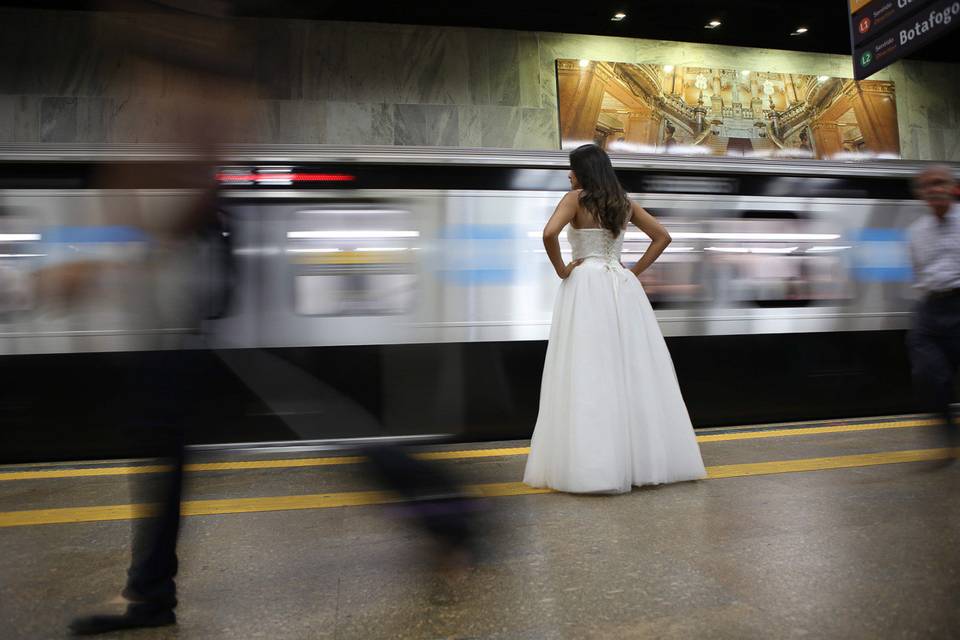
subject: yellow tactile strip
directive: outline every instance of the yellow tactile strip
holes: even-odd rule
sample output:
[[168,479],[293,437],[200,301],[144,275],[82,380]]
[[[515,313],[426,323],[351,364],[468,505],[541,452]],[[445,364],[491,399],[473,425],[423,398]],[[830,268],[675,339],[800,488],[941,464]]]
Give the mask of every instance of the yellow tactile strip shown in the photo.
[[[936,424],[936,420],[926,419],[911,420],[779,429],[698,435],[697,439],[700,443],[816,435],[898,428],[924,427]],[[326,457],[202,463],[187,464],[184,469],[188,472],[203,472],[296,468],[357,464],[365,459],[360,456],[332,456]],[[132,465],[0,472],[0,482],[7,481],[108,476],[147,474],[170,470],[166,465]],[[529,447],[479,449],[429,452],[417,454],[420,458],[435,460],[454,460],[478,458],[519,456],[529,454]]]
[[[373,505],[397,502],[397,496],[384,492],[343,492],[288,496],[200,500],[183,502],[182,511],[184,516],[215,515]],[[949,449],[926,449],[851,455],[716,466],[707,468],[709,479],[714,479],[852,468],[945,459],[957,453]],[[0,528],[24,526],[125,520],[150,516],[152,505],[125,504],[102,506],[47,509],[0,512]],[[512,482],[474,485],[468,488],[475,494],[484,497],[498,497],[550,493],[550,490],[533,488],[521,483]]]

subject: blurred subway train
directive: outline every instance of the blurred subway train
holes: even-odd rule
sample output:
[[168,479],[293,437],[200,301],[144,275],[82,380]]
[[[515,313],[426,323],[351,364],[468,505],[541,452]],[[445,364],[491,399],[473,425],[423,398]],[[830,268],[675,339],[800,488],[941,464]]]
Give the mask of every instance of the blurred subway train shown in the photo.
[[[199,286],[183,295],[204,306],[208,320],[195,349],[181,352],[199,370],[205,404],[195,417],[191,440],[202,446],[316,446],[345,439],[443,437],[469,441],[529,437],[536,417],[539,385],[557,279],[542,249],[541,228],[568,187],[565,153],[455,150],[415,148],[233,148],[218,173],[223,231],[201,239],[177,267],[195,275]],[[675,241],[642,279],[668,342],[694,423],[698,427],[884,414],[914,410],[903,341],[913,297],[904,230],[924,209],[911,199],[910,179],[920,165],[895,161],[847,163],[649,156],[612,156],[622,182],[633,198],[663,221]],[[136,258],[149,247],[150,236],[117,229],[104,219],[95,177],[106,166],[136,164],[135,197],[149,218],[174,209],[186,194],[163,183],[164,166],[191,160],[159,147],[95,149],[0,146],[0,358],[3,373],[1,458],[3,462],[136,455],[136,445],[125,438],[124,413],[117,400],[137,351],[162,349],[189,332],[169,309],[134,315],[114,292],[123,282],[106,283],[88,303],[61,310],[38,304],[33,273],[54,255]],[[624,242],[624,265],[640,257],[648,239],[631,227]]]

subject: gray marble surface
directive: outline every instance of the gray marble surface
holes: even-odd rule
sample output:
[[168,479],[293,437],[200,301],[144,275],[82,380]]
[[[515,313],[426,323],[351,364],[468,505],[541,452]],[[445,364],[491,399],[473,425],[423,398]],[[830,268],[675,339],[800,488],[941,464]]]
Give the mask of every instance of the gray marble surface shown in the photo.
[[13,95],[0,95],[0,142],[35,143],[39,141],[40,99],[35,96]]
[[482,107],[472,106],[459,106],[458,109],[459,146],[469,148],[479,148],[483,146],[482,139],[482,126],[481,111]]
[[395,108],[394,144],[416,146],[459,146],[459,114],[456,107],[440,105],[399,104]]
[[[254,52],[255,122],[239,134],[238,142],[263,143],[403,144],[538,149],[557,149],[557,95],[555,61],[560,57],[850,76],[850,57],[686,43],[554,33],[511,32],[498,30],[269,19],[243,19],[240,26]],[[84,12],[0,9],[0,130],[0,142],[160,142],[176,140],[183,127],[166,73],[134,60],[122,58],[103,44],[105,32],[135,18]],[[960,135],[960,66],[903,60],[874,76],[896,82],[902,156],[912,159],[957,159],[956,141]]]
[[46,97],[41,100],[40,109],[40,142],[58,143],[63,142],[67,143],[76,142],[78,137],[77,120],[78,98]]
[[253,142],[265,141],[270,142],[302,144],[317,144],[326,141],[328,104],[320,101],[292,100],[273,100],[265,103],[261,112],[265,117],[258,130],[259,138]]
[[395,106],[386,104],[351,103],[347,102],[331,102],[326,105],[326,129],[324,142],[334,144],[354,144],[385,145],[393,144],[395,123]]

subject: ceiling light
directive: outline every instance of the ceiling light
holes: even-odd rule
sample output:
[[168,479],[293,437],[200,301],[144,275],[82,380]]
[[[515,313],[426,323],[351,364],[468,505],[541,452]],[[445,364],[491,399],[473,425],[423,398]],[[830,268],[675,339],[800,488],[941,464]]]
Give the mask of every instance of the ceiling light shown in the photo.
[[617,22],[621,21],[626,18],[626,14],[623,12],[618,12],[610,19],[613,21],[617,21]]
[[821,75],[819,76],[818,77],[818,81],[822,83],[823,82],[825,82],[830,79],[830,76],[825,75]]
[[793,32],[796,34],[803,34],[809,31],[807,27],[799,27]]
[[706,26],[705,24],[705,28],[711,29],[719,27],[722,23],[718,20],[711,20]]
[[664,65],[663,68],[664,72],[669,73],[673,72],[675,66],[671,65]]
[[579,66],[582,68],[586,68],[589,64],[589,60],[585,59],[580,59],[579,62]]

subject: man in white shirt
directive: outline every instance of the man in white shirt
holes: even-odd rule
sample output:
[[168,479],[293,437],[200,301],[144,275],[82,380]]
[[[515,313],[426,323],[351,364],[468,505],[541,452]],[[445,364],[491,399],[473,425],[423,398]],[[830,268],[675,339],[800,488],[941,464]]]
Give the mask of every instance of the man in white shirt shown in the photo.
[[960,441],[960,433],[951,413],[951,404],[954,394],[954,376],[960,364],[960,210],[955,202],[957,186],[951,169],[946,166],[931,166],[914,179],[914,194],[928,205],[929,213],[914,223],[909,230],[909,245],[916,286],[923,291],[923,298],[916,308],[907,342],[911,360],[914,385],[926,408],[942,418],[946,442],[955,459]]

